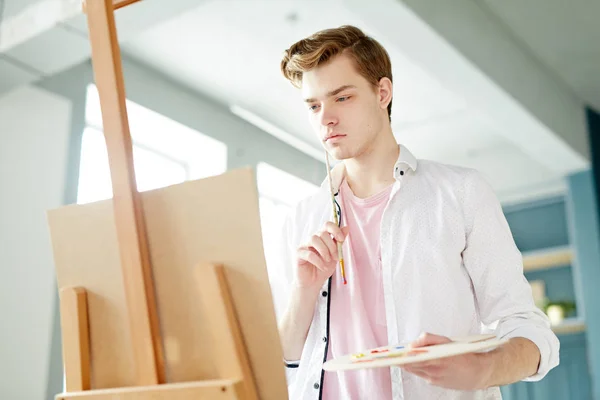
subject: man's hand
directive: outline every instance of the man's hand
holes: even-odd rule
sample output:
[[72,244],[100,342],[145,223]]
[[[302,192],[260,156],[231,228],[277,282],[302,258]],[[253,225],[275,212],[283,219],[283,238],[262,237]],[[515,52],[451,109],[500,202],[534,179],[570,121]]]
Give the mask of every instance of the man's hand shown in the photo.
[[301,356],[313,317],[316,302],[319,297],[321,288],[324,283],[335,271],[338,259],[337,243],[345,240],[348,234],[348,227],[340,228],[331,222],[327,222],[322,229],[310,238],[307,243],[297,249],[295,281],[291,288],[290,297],[287,308],[279,324],[279,330],[282,343],[284,359],[289,360],[298,360]]
[[296,274],[296,283],[300,288],[315,287],[320,288],[327,279],[334,273],[339,260],[337,247],[337,243],[345,240],[349,230],[347,226],[340,228],[332,222],[327,222],[320,231],[313,235],[305,245],[299,247],[297,251]]
[[[511,384],[522,380],[533,375],[538,371],[541,355],[538,347],[531,340],[521,337],[510,338],[507,343],[491,351],[482,353],[471,353],[418,363],[410,364],[401,367],[405,370],[421,377],[433,385],[456,390],[479,390],[491,387]],[[410,347],[419,347],[452,342],[447,337],[424,333]]]
[[[441,359],[409,364],[400,366],[407,372],[412,373],[424,379],[428,382],[433,385],[456,390],[478,390],[487,388],[492,372],[492,366],[489,359],[485,357],[485,353],[470,353],[462,355],[454,356]],[[421,347],[452,342],[448,337],[441,336],[425,333],[410,345],[412,347]]]

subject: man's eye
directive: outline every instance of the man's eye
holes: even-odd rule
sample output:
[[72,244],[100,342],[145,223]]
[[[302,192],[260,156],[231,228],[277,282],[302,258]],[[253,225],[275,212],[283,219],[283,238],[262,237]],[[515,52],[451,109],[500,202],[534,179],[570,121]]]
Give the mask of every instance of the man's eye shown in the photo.
[[350,96],[344,96],[337,99],[338,102],[342,102],[348,100]]

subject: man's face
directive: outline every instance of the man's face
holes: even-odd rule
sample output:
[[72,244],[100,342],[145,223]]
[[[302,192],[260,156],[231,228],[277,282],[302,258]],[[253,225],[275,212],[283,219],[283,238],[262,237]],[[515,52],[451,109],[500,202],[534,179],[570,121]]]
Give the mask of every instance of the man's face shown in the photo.
[[357,157],[367,151],[375,138],[381,132],[383,123],[387,118],[386,105],[381,105],[379,90],[372,85],[361,75],[357,71],[353,61],[347,54],[340,54],[325,64],[303,74],[302,85],[302,93],[308,112],[311,125],[327,151],[335,158],[339,160]]

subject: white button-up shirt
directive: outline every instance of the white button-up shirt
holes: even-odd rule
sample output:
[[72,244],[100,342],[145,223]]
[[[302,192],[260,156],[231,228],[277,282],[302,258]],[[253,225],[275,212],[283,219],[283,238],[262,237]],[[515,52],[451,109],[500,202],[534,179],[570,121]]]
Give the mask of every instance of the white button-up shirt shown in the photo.
[[[500,338],[524,337],[536,344],[542,354],[538,372],[525,380],[534,381],[542,378],[559,363],[559,341],[551,329],[548,317],[534,305],[529,284],[523,274],[522,256],[516,246],[500,205],[492,189],[479,173],[470,169],[417,159],[403,145],[393,171],[395,182],[382,218],[380,238],[387,332],[389,344],[409,343],[424,332],[453,337],[493,332]],[[332,219],[331,199],[327,179],[316,194],[300,202],[285,224],[281,247],[278,256],[268,262],[277,314],[281,316],[286,307],[294,272],[296,249]],[[317,302],[313,318],[300,360],[286,361],[290,400],[320,399],[323,381],[322,366],[326,357],[329,338],[329,281],[326,281]],[[467,392],[449,390],[430,385],[424,380],[393,366],[391,370],[393,399],[501,399],[499,388]],[[332,171],[334,190],[340,187],[345,171],[341,162]]]

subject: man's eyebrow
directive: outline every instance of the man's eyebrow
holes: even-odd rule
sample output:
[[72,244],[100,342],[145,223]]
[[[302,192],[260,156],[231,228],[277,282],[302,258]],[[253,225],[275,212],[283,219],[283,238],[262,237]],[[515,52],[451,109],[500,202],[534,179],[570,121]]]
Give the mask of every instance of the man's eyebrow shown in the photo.
[[[329,97],[334,96],[347,89],[357,88],[353,85],[344,85],[340,87],[327,93],[326,92],[326,97]],[[314,98],[308,98],[304,100],[307,103],[311,103],[316,101],[316,99]]]

